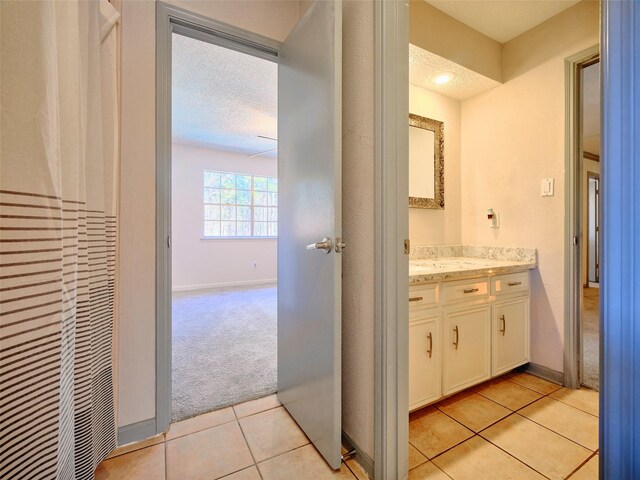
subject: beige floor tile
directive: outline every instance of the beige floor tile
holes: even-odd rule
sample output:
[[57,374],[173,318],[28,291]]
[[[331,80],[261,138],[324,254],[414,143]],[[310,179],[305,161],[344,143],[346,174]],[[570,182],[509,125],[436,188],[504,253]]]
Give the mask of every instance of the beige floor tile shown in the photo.
[[204,430],[166,442],[167,454],[167,474],[168,480],[212,480],[246,468],[253,464],[253,460],[237,422],[231,422],[216,427]]
[[258,464],[263,480],[299,480],[303,479],[324,480],[356,480],[352,472],[343,464],[339,471],[333,471],[311,444],[277,456]]
[[95,480],[163,480],[165,477],[165,444],[159,444],[138,450],[106,460],[99,464],[95,472]]
[[598,418],[561,402],[548,397],[545,397],[522,409],[518,413],[571,440],[593,451],[598,450],[598,430],[599,432]]
[[239,419],[240,424],[256,462],[260,462],[269,458],[286,452],[309,443],[309,441],[303,432],[282,406],[253,415]]
[[118,456],[144,448],[164,442],[165,438],[164,433],[139,442],[135,442],[131,443],[121,446],[117,447],[107,458],[108,459]]
[[450,477],[441,470],[431,462],[428,462],[421,465],[416,468],[409,471],[409,480],[450,480]]
[[544,480],[544,477],[516,459],[482,438],[476,436],[435,458],[432,462],[455,480],[499,480],[503,479],[532,480]]
[[410,415],[409,432],[409,441],[415,447],[424,455],[428,458],[432,458],[472,436],[473,432],[461,425],[438,410],[432,407],[428,407]]
[[252,466],[248,468],[224,477],[222,480],[262,480],[256,466]]
[[353,475],[359,480],[369,480],[369,476],[363,467],[362,467],[355,459],[351,458],[345,461],[347,466]]
[[562,402],[596,416],[599,416],[599,401],[598,392],[583,388],[576,390],[565,388],[564,387],[559,390],[550,394],[550,397],[554,398]]
[[561,388],[561,386],[538,377],[527,373],[519,372],[520,373],[515,373],[508,379],[521,385],[544,395],[547,395]]
[[517,414],[512,415],[483,431],[480,435],[545,476],[553,480],[565,479],[572,471],[593,453],[589,450],[523,417]]
[[466,391],[435,404],[436,408],[472,430],[477,432],[485,428],[512,413],[510,410],[480,395],[471,391]]
[[595,455],[575,473],[570,477],[570,480],[598,480],[599,476],[599,455]]
[[428,459],[414,447],[409,444],[409,451],[408,466],[409,470],[410,470],[426,462]]
[[235,405],[233,408],[238,418],[240,418],[257,413],[282,406],[276,394]]
[[209,428],[215,427],[230,422],[235,421],[235,416],[231,407],[207,413],[185,420],[171,424],[166,436],[167,441],[173,439],[189,434]]
[[476,392],[514,411],[542,397],[539,393],[524,387],[509,380],[499,380],[487,382],[473,388]]

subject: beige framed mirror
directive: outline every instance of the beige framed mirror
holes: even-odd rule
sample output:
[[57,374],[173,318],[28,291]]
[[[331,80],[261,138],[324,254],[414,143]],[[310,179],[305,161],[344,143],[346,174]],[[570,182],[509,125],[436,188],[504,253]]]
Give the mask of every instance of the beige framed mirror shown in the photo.
[[409,113],[409,208],[444,209],[444,123],[439,121]]

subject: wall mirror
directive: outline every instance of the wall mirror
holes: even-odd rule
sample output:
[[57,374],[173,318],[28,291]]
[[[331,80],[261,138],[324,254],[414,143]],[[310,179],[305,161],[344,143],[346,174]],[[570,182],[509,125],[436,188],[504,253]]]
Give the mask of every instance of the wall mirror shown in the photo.
[[444,126],[443,122],[416,115],[410,113],[409,118],[409,207],[429,209],[444,209],[444,139],[443,134]]

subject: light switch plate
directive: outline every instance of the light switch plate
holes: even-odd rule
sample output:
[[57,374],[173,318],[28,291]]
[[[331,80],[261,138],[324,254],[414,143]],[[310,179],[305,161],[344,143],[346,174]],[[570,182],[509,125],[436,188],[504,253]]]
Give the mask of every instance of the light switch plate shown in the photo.
[[541,196],[545,197],[554,195],[554,178],[544,178],[546,179],[542,179],[541,186]]

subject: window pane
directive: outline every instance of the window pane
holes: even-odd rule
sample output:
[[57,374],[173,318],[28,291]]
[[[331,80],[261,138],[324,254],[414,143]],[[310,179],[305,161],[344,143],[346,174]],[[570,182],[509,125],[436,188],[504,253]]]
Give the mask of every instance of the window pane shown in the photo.
[[238,191],[237,192],[237,204],[240,205],[251,205],[251,191],[248,191],[240,190]]
[[219,188],[220,186],[220,173],[214,172],[205,171],[204,174],[204,185],[207,187],[214,187]]
[[254,190],[265,191],[267,191],[268,187],[268,179],[267,177],[263,177],[255,176],[254,179]]
[[268,236],[267,223],[265,222],[255,222],[254,225],[254,236]]
[[251,219],[251,207],[240,206],[238,207],[237,208],[237,219],[240,220],[250,221]]
[[204,203],[220,203],[220,189],[206,188],[204,190]]
[[268,225],[268,235],[271,236],[277,236],[277,223],[271,222],[269,222]]
[[237,236],[251,236],[251,223],[249,222],[238,222],[237,225]]
[[254,205],[265,206],[267,205],[267,193],[265,192],[260,192],[256,191],[255,193],[254,191]]
[[277,178],[270,177],[268,180],[268,190],[271,192],[277,192],[278,190],[278,182]]
[[272,221],[277,221],[277,208],[271,207],[266,210],[268,210],[267,215],[267,220]]
[[236,236],[236,225],[235,221],[225,221],[221,222],[221,236]]
[[267,219],[267,208],[261,207],[254,207],[254,221],[266,221]]
[[220,206],[216,205],[205,205],[205,220],[220,220]]
[[235,204],[236,202],[236,191],[234,190],[222,190],[221,201],[222,204]]
[[205,221],[205,228],[204,235],[207,236],[220,236],[220,222],[216,221]]
[[268,194],[268,205],[271,206],[277,206],[278,204],[278,194],[276,193],[271,192],[269,193]]
[[236,188],[240,190],[251,190],[251,175],[237,175],[236,178],[237,186]]
[[235,220],[236,218],[236,207],[234,206],[223,206],[221,212],[222,221],[223,220]]
[[236,185],[235,180],[236,176],[237,175],[233,174],[223,173],[225,174],[221,174],[221,184],[222,188],[227,189],[235,189]]

